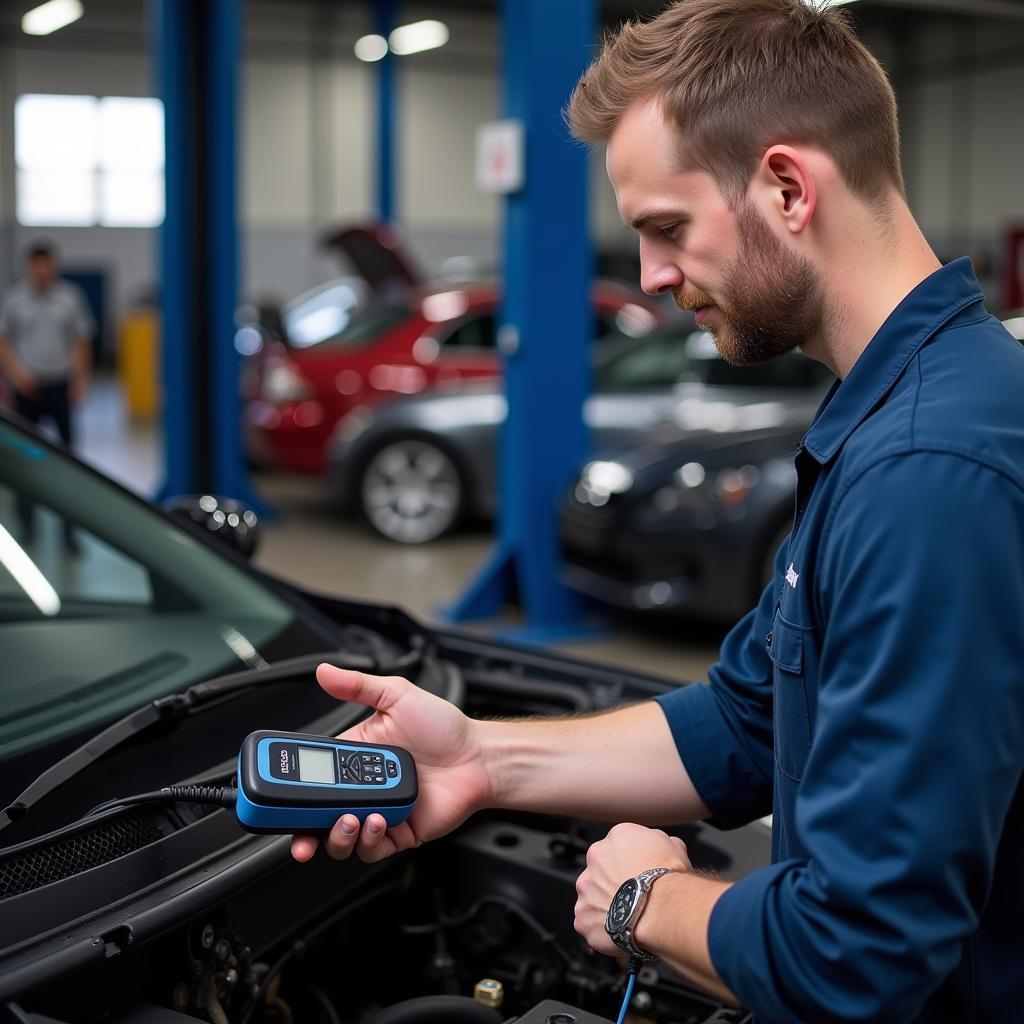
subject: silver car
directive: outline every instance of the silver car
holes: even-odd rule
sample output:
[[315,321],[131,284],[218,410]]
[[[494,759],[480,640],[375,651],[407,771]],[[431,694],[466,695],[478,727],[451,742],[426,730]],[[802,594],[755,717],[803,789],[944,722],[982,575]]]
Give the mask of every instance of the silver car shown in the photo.
[[[360,514],[384,537],[402,543],[423,543],[437,538],[468,519],[493,517],[497,504],[497,456],[499,429],[507,413],[500,382],[400,399],[378,407],[358,409],[340,421],[328,449],[328,486],[331,499],[344,511]],[[641,338],[605,338],[594,371],[594,391],[583,410],[595,450],[605,455],[637,446],[645,439],[706,429],[741,432],[793,413],[794,402],[808,407],[800,412],[809,420],[830,376],[825,368],[796,352],[760,367],[734,368],[720,358],[709,335],[684,322]]]

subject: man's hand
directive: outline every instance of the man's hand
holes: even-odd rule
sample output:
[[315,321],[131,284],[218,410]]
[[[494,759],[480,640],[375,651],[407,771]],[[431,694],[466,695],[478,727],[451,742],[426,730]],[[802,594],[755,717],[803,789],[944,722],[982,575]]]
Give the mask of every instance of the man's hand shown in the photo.
[[38,381],[34,374],[33,374],[22,366],[11,369],[11,376],[12,382],[17,392],[26,397],[33,397],[37,394],[38,388]]
[[[376,710],[371,717],[338,737],[360,743],[397,745],[410,751],[416,762],[420,797],[408,820],[388,831],[382,815],[371,814],[361,827],[355,815],[346,815],[338,820],[323,843],[329,856],[345,860],[354,850],[363,861],[372,862],[439,837],[453,830],[490,798],[492,788],[475,731],[476,724],[452,704],[398,677],[384,678],[322,664],[317,668],[316,679],[325,691],[340,700],[358,702]],[[300,862],[312,858],[321,840],[311,836],[295,836],[291,855]]]
[[88,392],[89,382],[87,376],[80,375],[73,378],[69,385],[69,399],[72,406],[78,406],[82,404]]
[[618,824],[609,831],[605,839],[593,844],[588,851],[586,859],[587,867],[577,880],[578,899],[575,908],[575,929],[594,950],[612,956],[624,956],[623,952],[613,943],[604,928],[605,918],[613,896],[621,884],[629,878],[651,868],[664,866],[689,871],[691,867],[686,847],[682,840],[668,835],[663,831],[634,824]]

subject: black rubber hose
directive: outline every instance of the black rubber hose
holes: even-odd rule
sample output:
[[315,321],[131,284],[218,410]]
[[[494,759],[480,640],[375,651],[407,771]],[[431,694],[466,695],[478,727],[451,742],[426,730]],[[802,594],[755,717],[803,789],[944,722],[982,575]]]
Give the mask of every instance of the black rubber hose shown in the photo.
[[500,1024],[504,1019],[498,1011],[484,1005],[469,997],[444,995],[434,995],[408,1000],[385,1009],[371,1018],[369,1024]]

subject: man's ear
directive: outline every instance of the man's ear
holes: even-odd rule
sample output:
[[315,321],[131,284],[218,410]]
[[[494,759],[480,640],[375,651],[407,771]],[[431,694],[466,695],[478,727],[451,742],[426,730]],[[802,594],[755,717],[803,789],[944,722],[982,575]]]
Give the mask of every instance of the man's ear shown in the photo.
[[812,219],[816,206],[816,183],[811,164],[805,152],[788,145],[775,145],[765,152],[755,175],[753,184],[762,203],[766,203],[773,214],[783,222],[787,230],[796,235],[804,231]]

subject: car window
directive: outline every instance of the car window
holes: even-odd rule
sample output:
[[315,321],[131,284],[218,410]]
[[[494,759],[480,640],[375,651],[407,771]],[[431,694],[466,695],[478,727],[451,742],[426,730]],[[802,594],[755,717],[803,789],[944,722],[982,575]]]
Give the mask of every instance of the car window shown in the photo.
[[[69,521],[48,505],[29,501],[6,485],[0,483],[0,540],[8,549],[20,542],[31,555],[38,577],[15,560],[0,558],[0,623],[35,618],[42,602],[44,606],[67,609],[73,607],[92,611],[114,604],[121,611],[131,608],[146,609],[153,605],[153,590],[145,567],[88,531],[72,527]],[[26,536],[25,519],[31,522],[31,536]]]
[[684,336],[677,332],[650,335],[640,342],[622,336],[604,339],[603,345],[610,354],[595,369],[595,389],[602,391],[637,390],[670,387],[690,370],[692,361],[687,349]]
[[247,667],[254,658],[268,661],[323,649],[324,641],[299,616],[295,608],[237,565],[98,474],[0,418],[0,649],[3,653],[3,672],[0,676],[0,761],[110,720],[160,696],[221,673]]
[[325,283],[288,304],[282,310],[280,316],[286,339],[292,346],[299,348],[311,346],[337,336],[346,330],[362,303],[366,302],[366,287],[353,279]]
[[493,350],[496,345],[496,322],[494,314],[489,312],[470,316],[462,320],[445,336],[439,336],[438,339],[444,350]]
[[608,391],[662,389],[689,382],[719,387],[756,388],[811,388],[821,386],[833,379],[830,371],[823,365],[795,351],[756,366],[733,366],[720,357],[710,335],[705,332],[671,330],[655,333],[640,340],[606,339],[604,345],[608,355],[595,370],[596,390]]
[[343,329],[310,347],[353,347],[370,342],[382,334],[394,328],[413,315],[409,306],[402,304],[386,304],[365,309],[355,313]]

